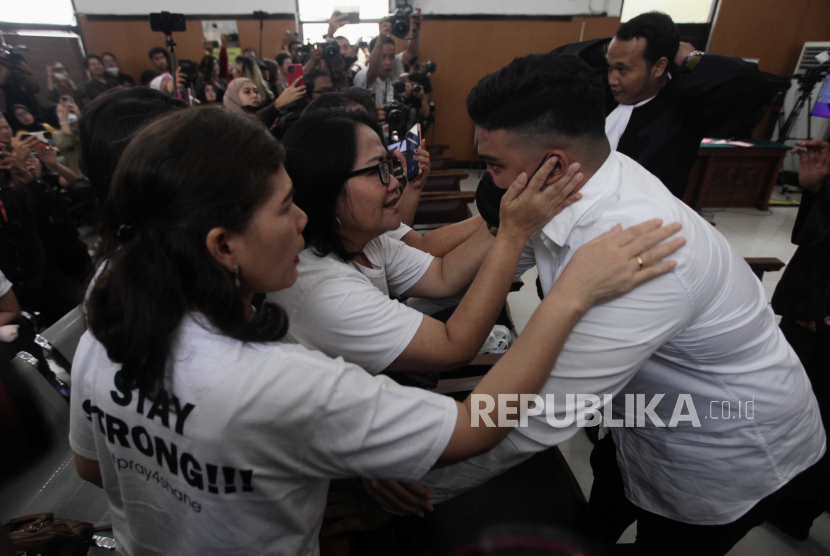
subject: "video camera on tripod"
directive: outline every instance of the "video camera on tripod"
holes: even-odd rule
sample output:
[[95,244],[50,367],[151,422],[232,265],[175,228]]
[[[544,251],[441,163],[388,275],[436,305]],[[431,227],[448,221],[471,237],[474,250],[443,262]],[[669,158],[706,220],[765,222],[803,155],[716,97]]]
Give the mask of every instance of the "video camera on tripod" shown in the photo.
[[3,43],[0,46],[0,53],[4,54],[0,58],[0,64],[12,71],[22,71],[18,66],[19,62],[25,62],[25,60],[19,52],[28,50],[28,47],[23,45],[14,46]]

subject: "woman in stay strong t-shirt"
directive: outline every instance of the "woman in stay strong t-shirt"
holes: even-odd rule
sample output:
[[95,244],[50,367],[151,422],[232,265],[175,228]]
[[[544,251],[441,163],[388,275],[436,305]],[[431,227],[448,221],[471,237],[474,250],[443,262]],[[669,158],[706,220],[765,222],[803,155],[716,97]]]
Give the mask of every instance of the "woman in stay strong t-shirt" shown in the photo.
[[[70,438],[80,476],[106,489],[119,554],[318,554],[318,535],[323,516],[329,479],[359,476],[413,481],[437,464],[463,460],[493,448],[510,429],[471,426],[470,405],[370,375],[356,366],[298,346],[281,343],[289,324],[281,308],[267,303],[255,314],[250,307],[253,293],[282,290],[294,284],[306,215],[293,204],[291,181],[283,168],[283,149],[261,126],[220,108],[206,107],[173,113],[148,126],[129,144],[116,169],[108,207],[122,243],[96,281],[87,303],[89,330],[81,340],[73,365]],[[678,245],[654,247],[677,229],[652,222],[620,233],[617,229],[580,250],[517,342],[474,391],[478,394],[537,393],[572,327],[591,305],[669,270],[671,263],[657,263]],[[538,202],[539,188],[532,185],[520,193],[530,204]],[[654,265],[642,270],[634,259],[639,254]]]

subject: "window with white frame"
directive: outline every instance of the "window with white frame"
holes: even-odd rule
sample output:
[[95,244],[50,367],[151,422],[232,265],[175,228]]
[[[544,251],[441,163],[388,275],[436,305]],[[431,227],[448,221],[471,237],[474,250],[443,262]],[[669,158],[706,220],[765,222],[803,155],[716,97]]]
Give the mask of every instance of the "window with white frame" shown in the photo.
[[10,1],[3,2],[3,7],[0,11],[0,21],[13,23],[36,24],[66,25],[70,26],[75,25],[75,18],[72,0],[48,0],[26,1]]
[[620,21],[625,22],[643,13],[651,11],[660,11],[670,16],[676,24],[697,23],[709,23],[712,19],[716,0],[624,0]]
[[299,17],[302,27],[304,40],[314,43],[321,42],[328,29],[328,21],[332,13],[336,10],[342,13],[359,13],[361,22],[365,21],[367,23],[349,24],[337,30],[337,35],[346,37],[353,44],[365,37],[372,37],[378,35],[378,28],[377,21],[389,13],[389,0],[299,0]]

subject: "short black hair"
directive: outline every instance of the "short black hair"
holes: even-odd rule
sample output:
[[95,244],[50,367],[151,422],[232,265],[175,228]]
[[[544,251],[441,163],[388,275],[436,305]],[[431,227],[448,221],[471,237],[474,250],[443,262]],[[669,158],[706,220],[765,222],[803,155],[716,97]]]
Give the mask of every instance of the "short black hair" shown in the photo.
[[377,107],[372,96],[359,90],[347,89],[347,90],[325,94],[312,101],[303,111],[303,115],[319,110],[328,109],[337,109],[350,110],[354,108],[362,108],[368,114],[372,121],[377,122]]
[[644,58],[651,68],[660,58],[666,57],[668,61],[667,70],[675,68],[674,59],[680,44],[680,37],[678,29],[671,17],[662,12],[652,11],[640,15],[622,24],[616,33],[616,37],[621,40],[626,41],[636,38],[646,38],[646,46],[644,54]]
[[170,61],[168,53],[166,49],[162,47],[155,47],[149,50],[148,57],[152,60],[155,54],[161,53],[164,54],[168,61],[169,64],[169,60]]
[[98,98],[86,107],[79,121],[80,165],[88,179],[98,200],[103,203],[109,194],[110,184],[116,165],[124,149],[135,134],[157,116],[188,107],[185,103],[153,89],[138,87],[115,90]]
[[87,54],[85,58],[85,62],[84,64],[88,69],[90,59],[94,59],[98,60],[102,65],[103,63],[102,59],[100,56],[93,54]]
[[600,139],[605,137],[605,93],[600,80],[587,64],[576,56],[548,53],[530,55],[514,59],[510,64],[480,80],[467,97],[467,110],[475,125],[488,130],[502,129],[525,134],[553,134],[571,139],[580,138]]
[[306,87],[306,94],[308,98],[311,98],[311,94],[313,93],[315,81],[321,77],[327,77],[331,79],[331,75],[327,72],[323,70],[319,69],[312,69],[309,73],[305,75],[303,79]]
[[117,58],[113,53],[109,52],[104,52],[101,54],[101,58],[102,58],[106,56],[110,56],[115,59],[117,60]]
[[[370,54],[373,51],[379,37],[375,37],[370,41],[369,46],[369,50]],[[394,40],[391,36],[386,36],[384,39],[384,44],[389,44],[396,45],[395,41]]]
[[140,76],[140,85],[145,86],[149,86],[150,82],[155,78],[161,74],[156,71],[151,69],[143,70]]

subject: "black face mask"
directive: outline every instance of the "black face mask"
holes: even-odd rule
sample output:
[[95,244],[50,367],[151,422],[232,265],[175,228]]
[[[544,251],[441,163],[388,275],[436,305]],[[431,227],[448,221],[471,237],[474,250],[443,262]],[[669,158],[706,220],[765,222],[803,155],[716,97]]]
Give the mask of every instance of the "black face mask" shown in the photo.
[[498,227],[500,222],[499,217],[500,204],[506,190],[497,187],[490,173],[486,172],[480,181],[476,191],[476,205],[482,218],[491,226]]
[[251,113],[255,113],[259,111],[262,107],[261,106],[247,105],[249,106],[245,106],[241,107],[247,112]]

